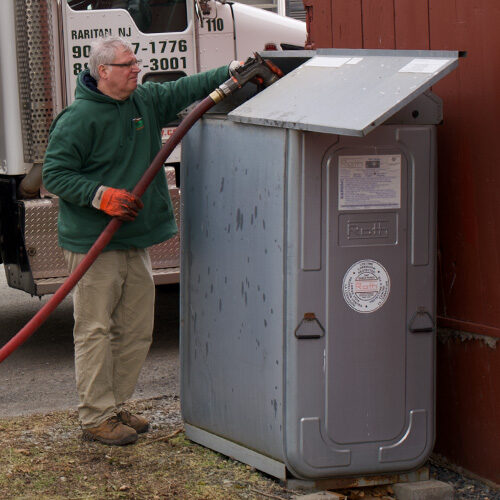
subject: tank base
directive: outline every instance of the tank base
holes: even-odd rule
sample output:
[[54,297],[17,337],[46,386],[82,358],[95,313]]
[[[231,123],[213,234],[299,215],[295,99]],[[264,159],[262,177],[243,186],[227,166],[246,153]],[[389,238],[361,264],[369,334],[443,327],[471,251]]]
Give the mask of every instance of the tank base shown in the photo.
[[284,486],[290,489],[301,489],[307,491],[314,491],[353,488],[411,482],[424,481],[429,480],[429,468],[425,466],[413,471],[389,474],[330,478],[326,479],[306,480],[291,478],[285,464],[277,460],[264,455],[192,425],[185,423],[185,433],[187,438],[199,444],[236,460],[251,466],[263,472],[279,479]]
[[429,468],[425,466],[414,471],[379,475],[344,477],[338,477],[326,479],[312,480],[302,480],[293,478],[289,478],[282,482],[287,489],[300,489],[306,491],[314,491],[369,487],[400,483],[404,483],[425,481],[429,480]]
[[284,481],[286,478],[287,470],[285,464],[276,460],[249,449],[192,425],[185,423],[185,434],[188,439],[236,460],[249,465],[261,471]]

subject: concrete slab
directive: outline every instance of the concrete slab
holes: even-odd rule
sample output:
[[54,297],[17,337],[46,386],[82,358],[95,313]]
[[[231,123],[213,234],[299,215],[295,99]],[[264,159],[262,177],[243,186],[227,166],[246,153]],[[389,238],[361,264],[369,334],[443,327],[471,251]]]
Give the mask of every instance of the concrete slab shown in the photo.
[[444,482],[433,480],[427,480],[429,481],[424,481],[405,483],[397,483],[392,485],[397,500],[454,500],[454,490],[452,486]]
[[344,500],[348,498],[346,496],[338,493],[326,491],[323,491],[304,495],[300,495],[292,497],[292,500]]

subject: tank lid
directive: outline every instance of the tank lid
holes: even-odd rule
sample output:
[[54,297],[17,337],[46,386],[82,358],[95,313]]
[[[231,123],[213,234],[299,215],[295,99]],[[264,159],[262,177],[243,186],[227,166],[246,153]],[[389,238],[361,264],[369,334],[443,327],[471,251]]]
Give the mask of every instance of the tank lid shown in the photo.
[[[458,66],[459,51],[427,51],[320,49],[312,54],[297,53],[295,57],[301,57],[306,60],[274,84],[233,110],[228,116],[232,121],[268,126],[353,136],[364,136],[408,104]],[[279,58],[294,57],[294,52],[279,55],[274,62],[279,66]],[[264,58],[271,53],[263,53]]]

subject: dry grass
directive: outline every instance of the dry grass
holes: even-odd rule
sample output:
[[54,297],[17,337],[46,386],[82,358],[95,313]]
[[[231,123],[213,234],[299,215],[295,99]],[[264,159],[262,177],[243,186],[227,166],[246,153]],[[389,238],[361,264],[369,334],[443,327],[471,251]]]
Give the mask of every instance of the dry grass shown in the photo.
[[114,447],[82,441],[75,412],[61,412],[0,420],[0,498],[75,499],[98,499],[121,498],[156,499],[170,498],[181,499],[239,499],[291,498],[291,493],[269,478],[248,467],[188,441],[182,432],[174,432],[183,428],[180,420],[178,399],[165,397],[135,403],[133,410],[150,418],[153,424],[152,431],[142,436],[134,446]]
[[[115,447],[82,440],[76,412],[57,412],[41,415],[0,419],[0,499],[111,499],[115,498],[136,499],[197,499],[217,500],[246,499],[292,499],[305,493],[288,490],[277,481],[251,468],[191,442],[185,438],[182,428],[178,396],[167,396],[134,402],[129,409],[145,416],[152,423],[150,432],[141,436],[136,444],[124,447]],[[391,486],[339,490],[337,498],[372,500],[394,500]],[[491,498],[483,495],[475,498]]]

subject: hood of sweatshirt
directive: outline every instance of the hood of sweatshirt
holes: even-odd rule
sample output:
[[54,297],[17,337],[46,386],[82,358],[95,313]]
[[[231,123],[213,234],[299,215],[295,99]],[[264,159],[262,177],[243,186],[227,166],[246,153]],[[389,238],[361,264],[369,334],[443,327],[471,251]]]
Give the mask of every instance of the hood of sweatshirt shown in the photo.
[[77,86],[75,92],[75,99],[81,99],[110,104],[115,106],[117,113],[117,117],[122,125],[124,132],[124,134],[120,136],[120,147],[123,146],[124,137],[127,132],[127,123],[125,123],[121,109],[121,107],[129,102],[129,98],[122,100],[117,100],[101,92],[97,86],[97,82],[90,74],[89,69],[86,69],[78,75],[77,82]]
[[104,94],[97,88],[97,82],[90,74],[89,70],[87,68],[78,75],[77,84],[75,92],[75,99],[83,99],[96,101],[101,102],[113,103],[117,103],[122,102],[116,100],[111,97]]

